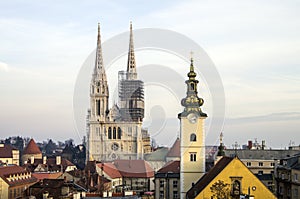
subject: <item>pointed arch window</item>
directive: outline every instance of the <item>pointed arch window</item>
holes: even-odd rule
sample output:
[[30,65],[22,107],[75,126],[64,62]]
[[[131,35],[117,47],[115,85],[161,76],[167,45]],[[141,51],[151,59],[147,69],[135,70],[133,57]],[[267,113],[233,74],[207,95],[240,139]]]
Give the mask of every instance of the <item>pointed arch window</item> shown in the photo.
[[110,126],[108,129],[108,139],[112,139],[112,135],[111,128]]
[[192,142],[196,142],[197,141],[197,137],[196,134],[192,133],[190,136],[190,141]]
[[100,108],[101,110],[100,104],[101,104],[100,100],[96,100],[96,105],[97,113],[98,117],[100,114]]
[[116,139],[116,127],[114,127],[113,130],[113,139]]
[[118,129],[117,139],[121,139],[122,133],[121,128],[119,126]]

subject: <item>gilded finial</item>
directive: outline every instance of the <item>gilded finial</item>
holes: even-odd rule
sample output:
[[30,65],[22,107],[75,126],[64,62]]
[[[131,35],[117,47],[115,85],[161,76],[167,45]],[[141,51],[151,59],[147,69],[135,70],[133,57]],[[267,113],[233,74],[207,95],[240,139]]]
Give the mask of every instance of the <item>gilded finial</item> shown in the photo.
[[191,57],[190,70],[188,74],[188,77],[191,79],[195,79],[196,75],[195,71],[194,73],[193,59],[193,53],[191,50],[190,55]]

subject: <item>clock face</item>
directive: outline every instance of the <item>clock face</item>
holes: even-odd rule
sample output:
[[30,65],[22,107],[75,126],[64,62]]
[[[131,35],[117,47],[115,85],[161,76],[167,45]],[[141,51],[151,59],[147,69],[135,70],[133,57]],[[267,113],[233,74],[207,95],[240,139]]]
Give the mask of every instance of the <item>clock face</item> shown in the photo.
[[116,143],[113,143],[111,147],[113,151],[117,151],[119,147],[120,146]]
[[196,114],[192,113],[190,113],[187,117],[189,121],[189,122],[193,124],[197,122],[197,118],[198,118]]

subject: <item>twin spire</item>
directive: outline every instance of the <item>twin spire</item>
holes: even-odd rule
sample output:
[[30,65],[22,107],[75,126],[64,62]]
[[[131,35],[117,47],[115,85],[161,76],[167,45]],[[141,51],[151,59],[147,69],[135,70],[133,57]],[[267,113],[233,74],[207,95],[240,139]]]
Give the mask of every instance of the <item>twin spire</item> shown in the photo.
[[[99,22],[98,25],[98,30],[97,43],[96,56],[94,72],[94,77],[104,81],[107,81],[103,61],[102,50],[101,43],[100,24]],[[127,79],[132,80],[133,80],[137,79],[136,64],[135,59],[134,46],[133,39],[132,22],[130,22],[130,37],[128,54],[127,73]]]
[[95,78],[99,79],[103,81],[107,81],[106,76],[106,75],[103,63],[102,49],[101,44],[100,24],[101,23],[98,23],[98,32],[97,41],[96,56],[95,63],[94,74],[94,78]]

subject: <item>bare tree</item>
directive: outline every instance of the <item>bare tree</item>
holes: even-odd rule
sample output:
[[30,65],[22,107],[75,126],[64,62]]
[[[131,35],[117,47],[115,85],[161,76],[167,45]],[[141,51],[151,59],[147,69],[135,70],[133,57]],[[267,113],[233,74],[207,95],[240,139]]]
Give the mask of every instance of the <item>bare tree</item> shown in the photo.
[[229,198],[230,190],[230,184],[226,183],[223,182],[225,181],[220,180],[216,182],[210,187],[210,189],[212,193],[213,198],[222,199],[227,199]]

